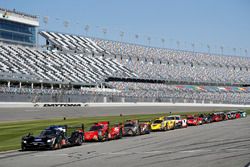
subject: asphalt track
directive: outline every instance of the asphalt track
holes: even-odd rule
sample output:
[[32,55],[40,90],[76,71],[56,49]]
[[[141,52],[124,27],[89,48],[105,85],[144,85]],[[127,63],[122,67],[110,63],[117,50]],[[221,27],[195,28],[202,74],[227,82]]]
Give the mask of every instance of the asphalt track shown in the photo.
[[187,112],[196,111],[194,112],[215,111],[230,109],[231,108],[221,107],[205,107],[171,106],[149,106],[145,107],[139,106],[133,106],[131,107],[61,107],[53,108],[54,107],[45,108],[0,108],[0,121],[5,121],[28,120],[35,120],[55,118],[70,117],[77,117],[100,116],[111,116],[123,114],[123,115],[144,114],[164,113]]
[[245,167],[250,161],[250,117],[236,120],[232,120],[181,129],[174,130],[166,132],[155,132],[147,135],[132,137],[127,137],[120,140],[116,140],[100,143],[85,143],[81,146],[52,151],[41,151],[13,152],[0,154],[0,167],[73,167],[71,166],[80,167],[95,167],[99,166],[104,167],[167,167],[174,167],[172,166],[184,167]]

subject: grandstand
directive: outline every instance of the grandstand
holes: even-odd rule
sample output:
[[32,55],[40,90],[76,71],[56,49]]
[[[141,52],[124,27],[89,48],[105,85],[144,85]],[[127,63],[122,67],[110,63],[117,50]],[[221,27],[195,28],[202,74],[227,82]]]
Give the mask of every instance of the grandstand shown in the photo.
[[250,63],[250,59],[246,57],[226,56],[222,56],[210,54],[150,47],[133,44],[61,33],[48,31],[40,31],[39,35],[45,39],[46,43],[43,48],[24,45],[6,42],[0,44],[0,74],[1,78],[0,95],[0,101],[30,101],[34,102],[41,101],[60,102],[64,101],[79,102],[179,102],[220,103],[250,104],[250,73],[249,69]]

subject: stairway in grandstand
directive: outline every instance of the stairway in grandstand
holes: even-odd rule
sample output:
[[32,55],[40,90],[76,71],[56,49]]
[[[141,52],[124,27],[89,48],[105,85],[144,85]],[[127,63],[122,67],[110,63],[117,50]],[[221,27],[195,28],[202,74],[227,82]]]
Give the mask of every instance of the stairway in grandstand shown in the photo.
[[92,55],[88,53],[76,54],[65,53],[59,52],[51,52],[38,50],[38,49],[20,46],[8,45],[0,45],[0,72],[7,74],[18,74],[29,75],[34,76],[33,80],[37,80],[45,82],[67,82],[81,84],[95,84],[99,82],[103,82],[108,76],[121,75],[124,77],[135,77],[136,75],[131,71],[116,61],[108,58],[96,57],[92,57]]

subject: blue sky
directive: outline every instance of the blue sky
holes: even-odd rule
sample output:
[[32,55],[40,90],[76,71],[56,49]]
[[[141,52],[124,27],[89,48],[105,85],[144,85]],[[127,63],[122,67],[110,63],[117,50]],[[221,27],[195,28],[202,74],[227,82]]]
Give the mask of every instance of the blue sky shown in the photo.
[[[86,35],[84,27],[89,24],[89,30],[87,35],[91,36],[140,44],[161,47],[192,50],[192,43],[195,51],[208,51],[207,44],[211,47],[210,52],[221,53],[221,46],[223,46],[223,54],[235,54],[232,48],[236,48],[236,55],[246,55],[250,56],[250,0],[0,0],[0,7],[11,9],[15,8],[16,10],[40,16],[41,21],[40,28],[50,30],[75,34]],[[43,19],[45,16],[49,17],[47,26],[43,23]],[[124,32],[124,36],[121,40],[120,31]],[[68,23],[68,27],[63,26],[66,20]],[[103,34],[103,29],[107,30],[107,34]],[[164,45],[161,41],[162,37],[165,40]],[[138,34],[139,38],[135,39],[135,34]]]

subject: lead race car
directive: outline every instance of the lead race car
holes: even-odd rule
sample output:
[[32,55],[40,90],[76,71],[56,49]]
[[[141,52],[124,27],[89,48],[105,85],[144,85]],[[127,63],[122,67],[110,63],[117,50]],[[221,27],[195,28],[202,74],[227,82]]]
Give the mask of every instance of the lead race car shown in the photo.
[[[48,127],[44,130],[37,136],[33,136],[29,133],[28,135],[22,137],[21,142],[21,148],[23,151],[26,150],[48,149],[59,149],[63,147],[78,145],[81,145],[83,141],[84,127],[83,123],[81,126],[53,125]],[[69,132],[71,134],[68,136]]]

